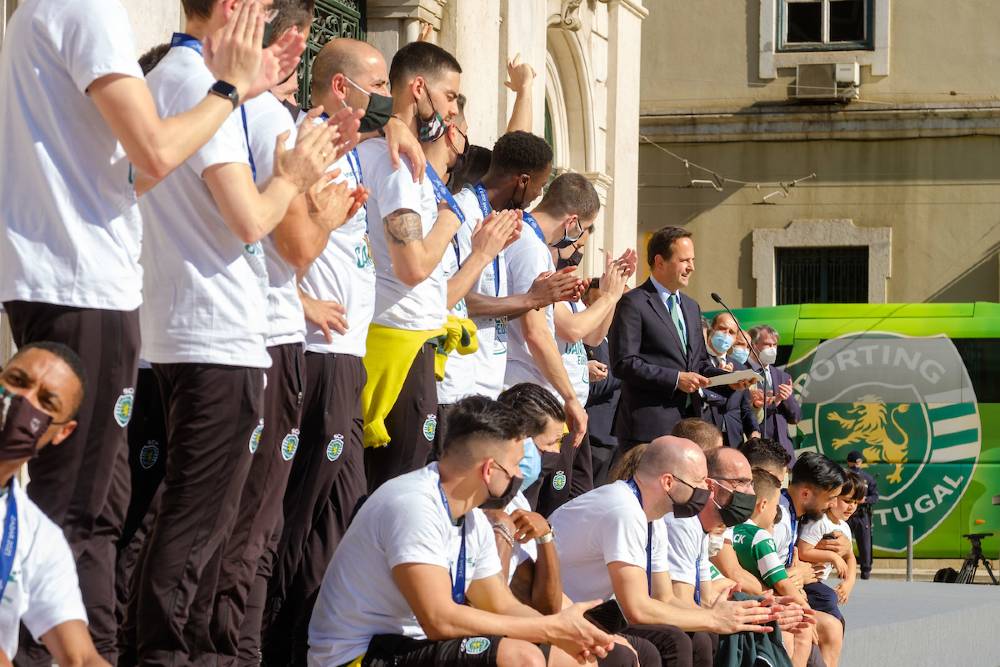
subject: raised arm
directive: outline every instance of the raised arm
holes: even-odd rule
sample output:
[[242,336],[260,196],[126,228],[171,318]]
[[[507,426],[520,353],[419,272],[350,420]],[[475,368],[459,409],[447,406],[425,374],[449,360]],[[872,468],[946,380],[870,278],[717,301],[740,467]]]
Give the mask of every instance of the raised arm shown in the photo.
[[520,212],[510,210],[493,213],[478,224],[472,235],[471,252],[463,261],[459,271],[448,280],[448,307],[451,308],[470,293],[479,280],[483,271],[504,248],[517,239],[520,233]]
[[466,303],[471,317],[507,317],[513,319],[520,317],[529,310],[542,308],[562,300],[576,300],[582,290],[582,282],[574,275],[575,267],[568,267],[558,272],[548,272],[540,274],[525,293],[499,297],[484,295],[477,292],[471,292],[466,295]]
[[515,99],[510,119],[507,126],[507,132],[520,131],[533,132],[533,116],[532,112],[533,96],[532,87],[536,74],[533,68],[527,63],[521,63],[519,53],[507,65],[508,79],[505,85],[515,93]]

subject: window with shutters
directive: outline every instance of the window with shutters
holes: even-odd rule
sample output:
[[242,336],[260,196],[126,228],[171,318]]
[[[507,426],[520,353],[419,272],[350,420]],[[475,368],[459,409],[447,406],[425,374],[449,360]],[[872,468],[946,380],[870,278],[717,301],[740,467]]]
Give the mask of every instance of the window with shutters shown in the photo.
[[332,39],[346,37],[363,40],[365,36],[365,4],[363,0],[316,0],[313,21],[306,49],[303,54],[299,74],[299,98],[303,108],[310,108],[309,94],[311,81],[311,68],[313,60],[323,46]]
[[866,245],[845,247],[787,247],[775,248],[776,289],[777,305],[812,303],[868,303],[868,277],[869,249]]

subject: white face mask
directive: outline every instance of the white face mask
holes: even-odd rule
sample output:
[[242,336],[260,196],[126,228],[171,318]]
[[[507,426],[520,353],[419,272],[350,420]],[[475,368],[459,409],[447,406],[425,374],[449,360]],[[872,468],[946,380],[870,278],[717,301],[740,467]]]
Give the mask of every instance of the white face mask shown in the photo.
[[760,349],[758,353],[761,363],[766,366],[769,366],[775,363],[777,356],[777,348],[774,346],[768,346]]
[[724,534],[718,534],[710,533],[708,536],[708,553],[710,558],[714,557],[720,553],[724,545],[725,539]]

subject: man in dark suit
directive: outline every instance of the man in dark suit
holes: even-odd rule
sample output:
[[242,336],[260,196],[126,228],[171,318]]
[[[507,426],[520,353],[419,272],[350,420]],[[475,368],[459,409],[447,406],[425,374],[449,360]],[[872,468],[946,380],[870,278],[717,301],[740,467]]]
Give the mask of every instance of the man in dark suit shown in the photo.
[[[793,392],[792,378],[788,373],[774,365],[777,357],[778,332],[768,325],[759,325],[748,330],[752,345],[764,367],[763,381],[759,381],[751,393],[752,405],[755,410],[762,411],[764,416],[760,419],[762,436],[778,440],[789,454],[793,457],[789,465],[793,465],[795,455],[793,443],[788,431],[788,424],[797,424],[801,417],[801,407]],[[751,360],[751,367],[757,371],[760,367]]]
[[856,511],[848,520],[848,524],[858,545],[858,560],[861,579],[870,579],[873,562],[872,553],[872,509],[879,499],[879,493],[876,480],[871,474],[861,467],[865,460],[860,451],[852,450],[847,456],[848,469],[862,477],[867,485],[866,494]]
[[[618,445],[618,440],[613,434],[613,422],[618,403],[621,383],[610,371],[611,366],[608,341],[606,336],[597,347],[585,345],[590,373],[589,396],[585,407],[588,415],[588,435],[590,442],[593,467],[593,486],[601,486],[606,482],[612,460]],[[589,307],[600,294],[600,278],[593,278],[583,296],[583,302]]]
[[[745,390],[734,391],[726,387],[703,390],[706,408],[704,416],[706,420],[712,422],[724,435],[724,441],[727,446],[738,447],[743,443],[745,437],[759,436],[759,425],[753,413],[749,391]],[[714,366],[728,372],[747,370],[747,365],[726,355],[736,343],[738,335],[743,342],[734,318],[725,311],[714,316],[706,336],[707,349],[710,361]]]
[[701,322],[702,315],[698,303],[679,291],[687,287],[694,268],[694,247],[690,232],[678,227],[666,227],[653,234],[646,251],[651,277],[641,285],[625,294],[619,302],[609,333],[609,342],[612,371],[621,381],[622,387],[614,428],[622,454],[632,447],[669,433],[682,418],[702,416],[702,390],[708,385],[708,376],[726,373],[712,365],[708,357]]

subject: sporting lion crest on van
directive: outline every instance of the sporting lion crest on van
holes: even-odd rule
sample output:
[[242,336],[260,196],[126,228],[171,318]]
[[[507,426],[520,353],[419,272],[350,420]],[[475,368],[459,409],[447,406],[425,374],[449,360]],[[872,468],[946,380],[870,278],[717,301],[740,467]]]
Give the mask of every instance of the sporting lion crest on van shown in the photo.
[[[903,466],[907,459],[909,440],[909,436],[896,420],[896,415],[908,412],[909,404],[899,404],[890,410],[882,398],[873,394],[867,394],[851,404],[851,408],[846,411],[846,417],[832,411],[827,416],[829,420],[835,422],[848,434],[842,437],[832,439],[831,444],[835,450],[850,446],[864,446],[863,454],[869,463],[880,462],[895,465],[894,471],[885,478],[896,485],[902,481]],[[890,429],[899,437],[898,441],[890,433]]]

